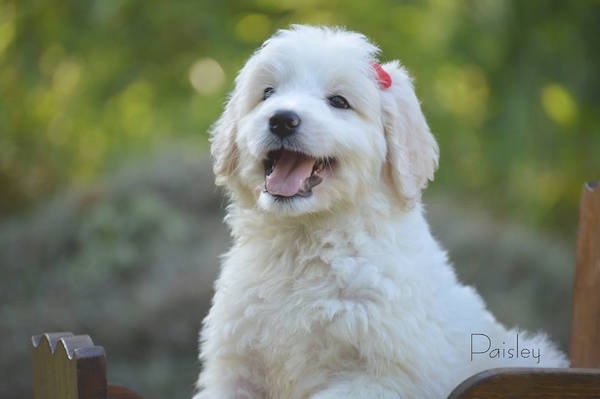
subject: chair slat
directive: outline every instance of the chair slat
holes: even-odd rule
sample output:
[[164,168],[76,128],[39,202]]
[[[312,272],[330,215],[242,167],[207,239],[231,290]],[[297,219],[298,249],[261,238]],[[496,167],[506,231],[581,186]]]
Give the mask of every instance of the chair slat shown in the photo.
[[577,243],[576,266],[573,291],[571,333],[569,347],[569,355],[572,367],[589,367],[600,368],[600,185],[596,183],[589,183],[584,186],[581,200],[578,238]]

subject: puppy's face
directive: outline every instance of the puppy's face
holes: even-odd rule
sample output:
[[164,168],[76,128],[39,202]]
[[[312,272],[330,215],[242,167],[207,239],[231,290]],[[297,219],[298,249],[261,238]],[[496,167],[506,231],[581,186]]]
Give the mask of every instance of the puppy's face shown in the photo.
[[[419,163],[419,155],[413,156],[408,138],[412,130],[423,130],[419,133],[429,142],[431,176],[437,157],[437,148],[423,118],[406,73],[395,65],[388,65],[392,73],[379,71],[379,76],[374,66],[377,49],[361,35],[345,31],[308,27],[295,27],[291,30],[281,31],[265,43],[246,64],[238,76],[236,86],[223,115],[213,128],[211,152],[214,158],[217,183],[228,185],[235,200],[250,208],[255,206],[270,213],[292,215],[315,213],[354,203],[386,185],[398,194],[398,199],[407,203],[415,199],[429,176],[415,176],[409,163]],[[416,127],[401,115],[413,112],[420,116],[422,126]],[[383,86],[381,78],[391,78],[396,90]],[[405,99],[408,106],[401,110],[394,92]],[[394,166],[397,160],[407,164]],[[427,148],[415,150],[427,152]]]

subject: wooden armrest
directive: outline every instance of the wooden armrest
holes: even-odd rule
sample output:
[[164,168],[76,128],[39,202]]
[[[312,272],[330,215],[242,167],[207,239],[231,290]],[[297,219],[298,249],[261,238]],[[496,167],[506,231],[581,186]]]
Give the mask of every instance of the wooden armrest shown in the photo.
[[555,399],[572,398],[595,399],[600,398],[600,369],[521,368],[498,368],[484,371],[470,377],[457,386],[448,397],[448,399],[507,399],[511,398],[528,399]]
[[106,373],[106,361],[104,347],[96,346],[88,335],[74,335],[68,331],[59,333],[47,333],[32,337],[33,381],[34,399],[142,399],[134,392],[122,387],[107,384]]

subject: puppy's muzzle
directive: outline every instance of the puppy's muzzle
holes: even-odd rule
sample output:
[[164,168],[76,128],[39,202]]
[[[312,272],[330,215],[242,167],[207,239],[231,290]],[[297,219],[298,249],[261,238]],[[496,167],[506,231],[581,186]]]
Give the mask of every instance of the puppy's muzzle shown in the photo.
[[271,132],[281,138],[289,136],[295,133],[300,125],[301,121],[300,117],[295,112],[287,110],[282,110],[276,112],[269,120],[269,128]]

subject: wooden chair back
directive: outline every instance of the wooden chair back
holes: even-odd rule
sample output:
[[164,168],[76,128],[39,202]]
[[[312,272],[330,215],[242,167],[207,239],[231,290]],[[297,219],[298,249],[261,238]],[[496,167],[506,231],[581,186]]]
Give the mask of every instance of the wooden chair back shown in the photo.
[[600,368],[600,185],[596,182],[586,184],[581,197],[579,227],[576,256],[576,267],[573,288],[571,332],[569,346],[569,357],[571,361],[571,367],[581,367]]

